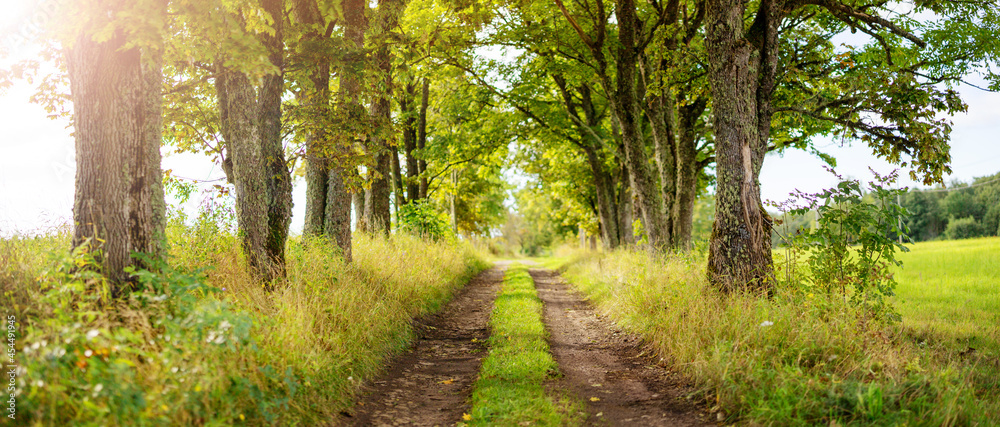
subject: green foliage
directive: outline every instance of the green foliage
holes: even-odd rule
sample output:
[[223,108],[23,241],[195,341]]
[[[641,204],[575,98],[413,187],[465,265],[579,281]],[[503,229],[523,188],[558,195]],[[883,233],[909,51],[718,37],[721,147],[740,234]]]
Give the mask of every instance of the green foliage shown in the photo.
[[438,212],[432,204],[424,200],[419,200],[399,207],[398,220],[398,230],[424,238],[435,240],[447,240],[454,239],[454,233],[450,226],[448,219],[443,213]]
[[524,266],[515,263],[509,267],[505,275],[503,288],[497,296],[490,320],[492,334],[489,341],[489,354],[483,361],[479,379],[475,383],[472,395],[472,403],[470,425],[537,425],[556,426],[577,424],[582,414],[582,402],[574,401],[566,397],[555,398],[546,394],[545,381],[557,372],[558,366],[550,353],[547,341],[548,335],[542,321],[542,301],[538,298],[534,283]]
[[[908,211],[896,203],[896,197],[906,190],[887,188],[897,179],[897,171],[885,177],[875,174],[875,181],[869,183],[867,194],[858,180],[843,180],[835,187],[813,194],[798,192],[794,194],[805,202],[804,206],[788,210],[791,215],[803,215],[812,210],[817,210],[819,215],[818,227],[810,232],[802,232],[789,239],[793,248],[788,251],[790,258],[787,262],[792,271],[787,272],[786,278],[795,281],[804,280],[807,286],[819,287],[828,294],[838,292],[846,298],[849,294],[853,303],[866,308],[866,313],[898,321],[898,316],[886,298],[893,296],[896,283],[890,268],[902,264],[896,258],[896,251],[908,251],[894,236],[905,235],[907,230],[900,227]],[[797,272],[798,257],[807,256],[808,271]]]
[[984,229],[980,223],[973,217],[969,216],[964,218],[953,219],[949,221],[945,234],[948,238],[953,240],[980,237],[984,235]]
[[[906,219],[906,223],[910,230],[909,236],[915,241],[925,241],[940,238],[955,239],[946,232],[951,222],[971,217],[981,226],[981,231],[971,236],[989,236],[998,235],[997,230],[1000,226],[1000,174],[973,179],[972,183],[954,182],[947,188],[938,188],[927,190],[912,190],[903,195],[902,204],[911,213]],[[965,219],[962,228],[971,228]],[[973,232],[975,227],[971,227]]]
[[[142,420],[159,423],[172,419],[180,421],[211,418],[233,422],[245,416],[274,422],[295,396],[300,380],[290,369],[279,371],[267,365],[261,366],[252,362],[259,350],[251,336],[253,319],[215,296],[221,290],[206,284],[204,274],[175,269],[164,263],[155,263],[156,272],[145,270],[131,270],[138,286],[125,300],[108,301],[108,281],[93,270],[95,260],[87,245],[82,245],[41,275],[40,319],[27,324],[24,340],[24,374],[20,380],[24,416],[38,423],[57,424],[66,418],[92,422],[127,424]],[[256,405],[235,408],[233,396],[255,395]],[[210,360],[235,360],[234,369],[212,370]],[[252,379],[246,376],[255,370],[261,374]]]

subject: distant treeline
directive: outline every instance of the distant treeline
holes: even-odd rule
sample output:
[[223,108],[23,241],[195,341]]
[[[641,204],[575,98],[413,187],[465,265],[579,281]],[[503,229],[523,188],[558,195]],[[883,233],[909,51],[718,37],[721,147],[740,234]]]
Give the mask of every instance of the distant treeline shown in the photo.
[[[912,189],[900,197],[900,204],[910,212],[905,224],[909,227],[909,238],[914,242],[945,239],[960,239],[1000,235],[1000,172],[993,175],[974,179],[972,183],[960,182],[953,182],[946,188],[922,189]],[[780,245],[783,241],[782,236],[790,236],[796,233],[816,226],[816,212],[812,211],[800,216],[772,214],[772,216],[782,221],[781,225],[776,225],[772,237],[773,244]]]

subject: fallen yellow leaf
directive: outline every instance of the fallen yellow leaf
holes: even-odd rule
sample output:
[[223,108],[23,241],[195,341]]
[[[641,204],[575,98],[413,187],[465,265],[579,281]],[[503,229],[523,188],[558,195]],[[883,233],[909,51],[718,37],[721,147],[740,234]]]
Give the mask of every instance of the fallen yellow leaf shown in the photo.
[[452,379],[448,379],[448,380],[441,381],[438,383],[442,384],[447,385],[451,384],[456,380]]
[[601,399],[597,397],[592,397],[591,396],[590,401],[595,402],[599,401]]
[[462,419],[465,421],[471,421],[472,417],[470,414],[464,413],[463,412]]

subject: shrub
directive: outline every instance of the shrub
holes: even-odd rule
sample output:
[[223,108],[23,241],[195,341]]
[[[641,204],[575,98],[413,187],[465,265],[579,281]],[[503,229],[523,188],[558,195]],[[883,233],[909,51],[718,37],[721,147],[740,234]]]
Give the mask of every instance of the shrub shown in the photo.
[[972,216],[963,218],[950,220],[946,229],[945,234],[948,238],[953,240],[980,237],[984,235],[984,229]]
[[454,237],[454,233],[450,226],[449,221],[445,216],[434,209],[433,205],[424,200],[418,200],[401,206],[398,214],[399,230],[421,237],[436,240],[449,239]]
[[[786,260],[786,278],[806,288],[816,286],[829,294],[837,292],[845,297],[850,296],[853,303],[866,308],[865,313],[898,321],[898,316],[885,298],[893,296],[896,282],[889,268],[902,265],[896,258],[896,251],[908,251],[906,247],[896,240],[895,236],[904,236],[908,231],[903,221],[908,211],[896,202],[898,196],[907,190],[887,188],[897,179],[897,171],[885,177],[873,172],[876,179],[868,184],[868,194],[858,180],[845,180],[837,174],[841,182],[835,187],[814,194],[799,192],[793,193],[806,204],[789,210],[786,204],[781,207],[792,215],[803,215],[814,209],[819,211],[818,229],[799,233],[787,238],[791,247],[787,254],[791,259]],[[798,257],[806,256],[807,269],[798,269]]]

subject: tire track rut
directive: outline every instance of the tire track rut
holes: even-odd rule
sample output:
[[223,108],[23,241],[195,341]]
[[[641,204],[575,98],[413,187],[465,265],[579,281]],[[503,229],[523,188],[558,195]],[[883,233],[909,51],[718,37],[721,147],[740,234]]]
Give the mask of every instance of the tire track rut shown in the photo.
[[553,393],[569,391],[585,403],[588,414],[584,425],[647,426],[712,426],[696,405],[684,398],[688,391],[680,376],[668,372],[654,352],[636,336],[619,330],[608,321],[601,319],[583,297],[563,281],[556,272],[540,269],[529,269],[544,306],[544,320],[549,333],[551,350],[563,376],[547,385]]

